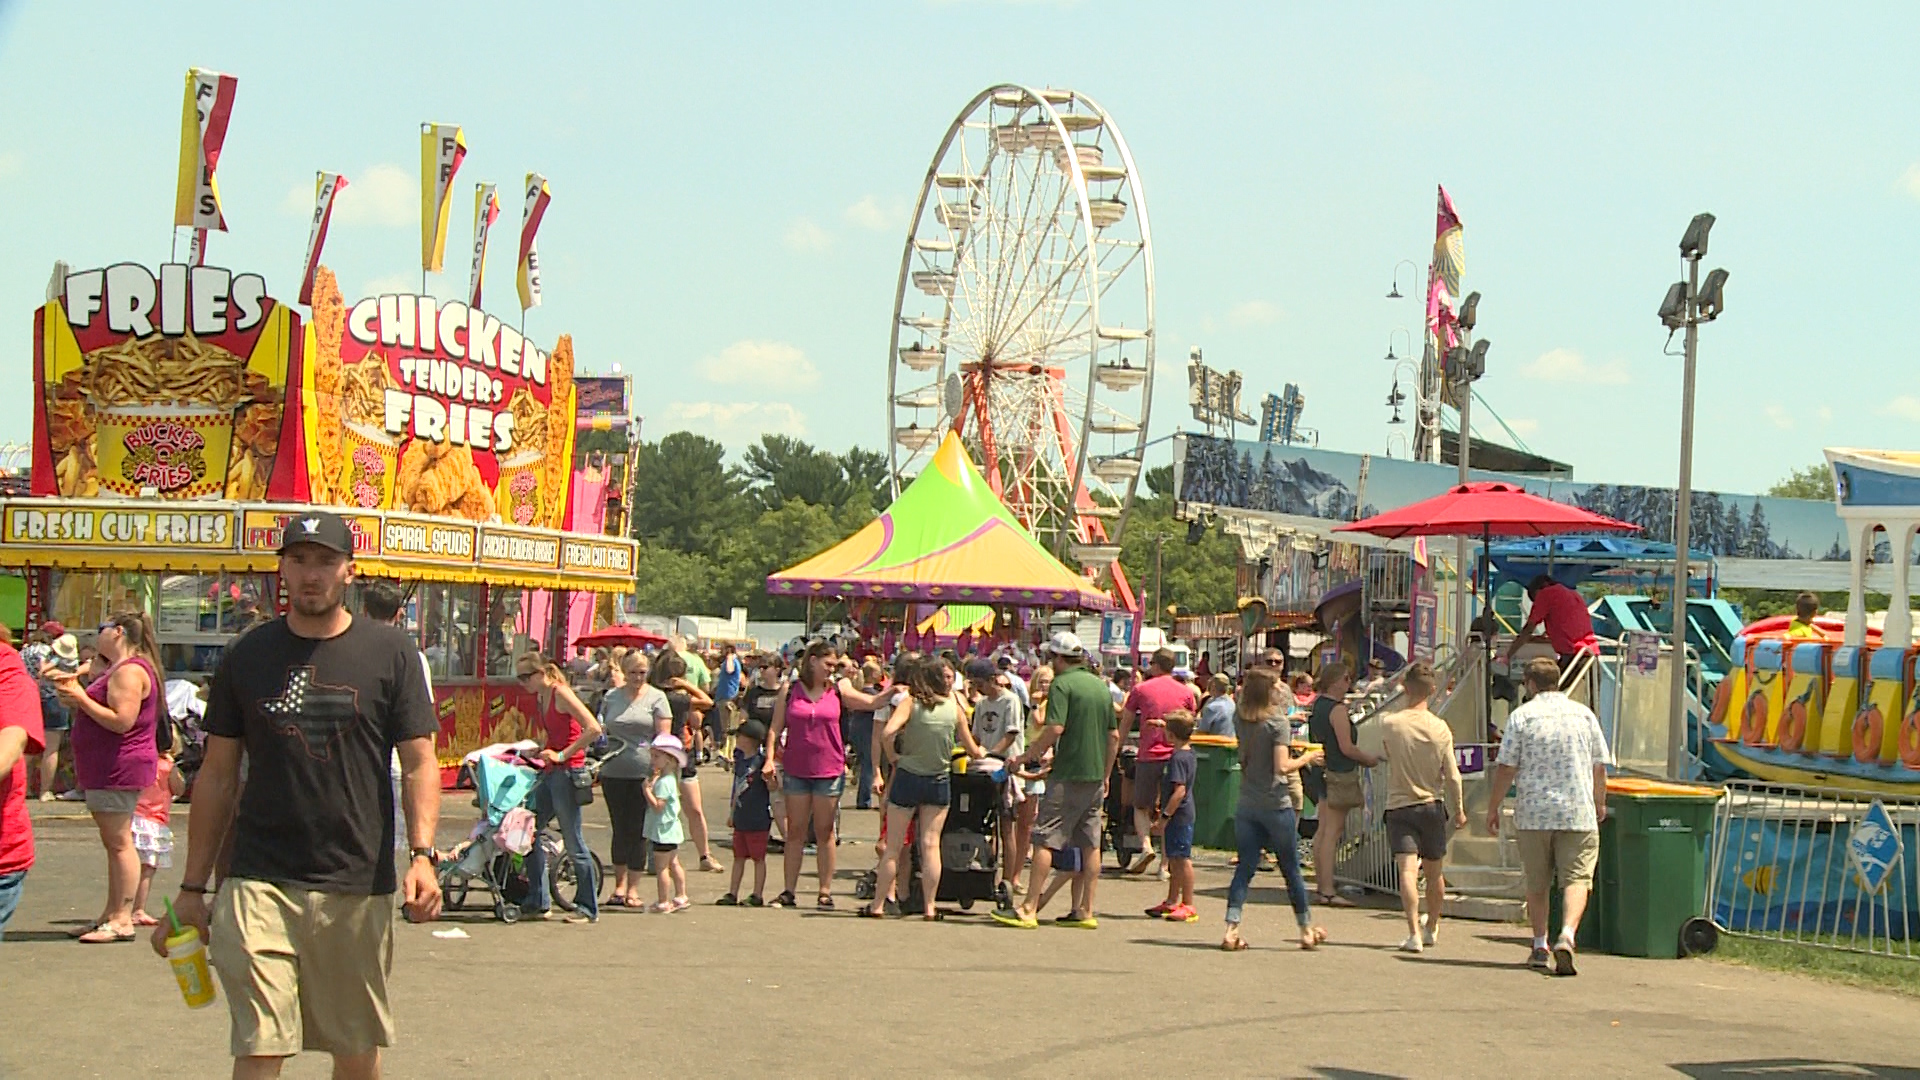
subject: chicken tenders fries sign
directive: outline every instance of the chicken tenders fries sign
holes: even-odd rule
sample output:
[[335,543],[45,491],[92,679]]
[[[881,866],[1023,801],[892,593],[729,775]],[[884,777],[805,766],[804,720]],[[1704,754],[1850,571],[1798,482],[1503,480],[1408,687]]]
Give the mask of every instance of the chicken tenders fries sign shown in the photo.
[[124,496],[167,500],[264,498],[278,456],[289,367],[300,324],[293,312],[269,298],[261,275],[169,262],[155,271],[125,263],[67,274],[35,317],[34,495],[77,497]]
[[311,500],[367,509],[391,509],[512,525],[558,528],[564,523],[574,427],[573,357],[570,339],[562,335],[551,355],[497,318],[462,302],[408,294],[372,295],[347,306],[330,271],[323,267],[316,274],[312,319],[314,329],[302,383]]

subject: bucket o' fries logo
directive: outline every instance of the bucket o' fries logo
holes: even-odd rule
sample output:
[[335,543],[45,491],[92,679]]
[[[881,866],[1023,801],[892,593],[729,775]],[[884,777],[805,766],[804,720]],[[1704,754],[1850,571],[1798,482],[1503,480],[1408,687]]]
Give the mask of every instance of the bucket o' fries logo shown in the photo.
[[205,440],[191,428],[169,421],[154,421],[142,424],[128,432],[123,439],[124,454],[120,470],[123,478],[141,487],[151,487],[164,495],[204,479],[207,470],[204,455]]

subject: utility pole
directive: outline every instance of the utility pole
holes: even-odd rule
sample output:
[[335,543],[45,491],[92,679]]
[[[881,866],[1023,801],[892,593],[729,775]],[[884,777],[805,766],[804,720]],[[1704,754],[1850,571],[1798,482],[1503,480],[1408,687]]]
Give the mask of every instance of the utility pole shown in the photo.
[[1671,331],[1683,331],[1683,374],[1680,457],[1675,503],[1674,539],[1675,549],[1671,651],[1673,668],[1670,689],[1668,775],[1676,780],[1684,777],[1688,732],[1686,700],[1691,474],[1698,325],[1716,319],[1723,309],[1723,287],[1728,273],[1720,268],[1710,272],[1703,290],[1698,270],[1708,248],[1708,237],[1715,218],[1706,212],[1693,217],[1679,245],[1688,278],[1671,286],[1658,316]]
[[1154,573],[1154,625],[1158,627],[1162,608],[1162,553],[1166,534],[1155,532],[1154,537],[1155,552]]
[[[1484,362],[1488,344],[1485,340],[1477,346],[1470,346],[1472,334],[1477,325],[1477,307],[1481,294],[1477,290],[1465,298],[1455,322],[1462,333],[1460,344],[1448,350],[1444,363],[1444,374],[1459,388],[1459,431],[1456,446],[1458,484],[1464,485],[1470,481],[1470,421],[1473,384],[1484,372]],[[1475,580],[1469,569],[1469,537],[1462,535],[1456,539],[1456,599],[1455,622],[1457,639],[1463,651],[1469,636],[1471,619],[1470,612]]]

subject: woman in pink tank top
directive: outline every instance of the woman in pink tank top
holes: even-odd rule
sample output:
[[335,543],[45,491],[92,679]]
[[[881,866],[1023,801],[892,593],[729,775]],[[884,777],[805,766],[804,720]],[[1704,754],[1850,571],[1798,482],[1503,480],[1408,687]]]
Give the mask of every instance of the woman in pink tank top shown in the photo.
[[77,783],[86,793],[86,801],[107,856],[107,899],[100,916],[89,926],[73,933],[76,940],[90,944],[133,940],[133,903],[140,876],[140,860],[133,840],[132,818],[141,794],[155,780],[158,760],[156,737],[164,696],[152,623],[143,612],[117,615],[100,627],[95,641],[99,656],[109,664],[107,673],[83,688],[77,676],[67,675],[55,687],[74,712],[71,742]]
[[778,771],[786,809],[784,840],[785,889],[770,906],[794,907],[808,831],[815,842],[819,885],[817,908],[832,910],[831,884],[835,866],[834,851],[836,816],[846,774],[845,746],[840,725],[842,710],[873,710],[879,698],[860,693],[847,679],[831,679],[835,657],[832,645],[818,640],[806,648],[796,666],[796,677],[775,705],[764,774],[771,788]]

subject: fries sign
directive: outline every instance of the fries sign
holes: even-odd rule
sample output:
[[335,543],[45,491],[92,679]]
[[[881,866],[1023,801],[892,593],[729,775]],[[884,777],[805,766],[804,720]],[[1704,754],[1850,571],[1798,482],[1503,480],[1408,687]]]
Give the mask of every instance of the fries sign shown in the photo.
[[67,273],[52,299],[36,313],[33,494],[73,497],[122,496],[175,500],[264,498],[277,461],[292,346],[301,334],[298,316],[269,297],[261,275],[179,263],[164,264],[156,273],[134,263]]

